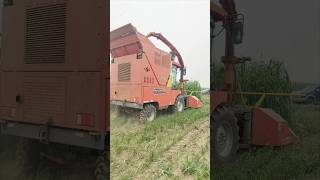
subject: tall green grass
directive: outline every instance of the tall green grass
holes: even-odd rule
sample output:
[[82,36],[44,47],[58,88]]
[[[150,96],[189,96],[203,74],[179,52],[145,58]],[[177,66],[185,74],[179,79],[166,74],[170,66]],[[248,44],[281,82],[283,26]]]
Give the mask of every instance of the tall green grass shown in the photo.
[[214,66],[212,63],[210,68],[211,70],[210,77],[211,75],[210,80],[211,78],[210,89],[212,90],[221,89],[223,87],[224,73],[224,68],[222,64],[215,64]]
[[200,83],[197,81],[190,81],[186,83],[185,86],[186,93],[187,95],[191,95],[195,96],[201,100],[202,100],[202,96],[201,91],[202,89]]
[[[293,86],[284,63],[280,61],[270,59],[272,60],[253,60],[252,62],[239,65],[236,65],[237,77],[237,91],[246,92],[258,92],[281,93],[291,93]],[[261,107],[270,108],[272,109],[286,119],[290,119],[290,104],[291,104],[289,96],[266,96],[264,100],[261,105]],[[216,64],[213,68],[213,74],[212,89],[221,89],[223,86],[223,76],[224,68],[222,64]],[[247,105],[253,106],[258,102],[261,96],[253,95],[243,95],[243,97],[236,97],[236,104],[243,103],[243,101]]]
[[[272,60],[273,59],[266,61],[254,61],[250,63],[244,64],[237,67],[238,85],[238,90],[245,92],[259,92],[282,93],[291,93],[293,87],[291,82],[286,68],[284,63],[280,61]],[[272,109],[286,119],[290,119],[290,108],[291,102],[289,96],[266,96],[264,100],[261,105],[263,107],[270,108]],[[261,96],[255,96],[249,95],[245,97],[245,102],[249,105],[253,105],[259,100]]]

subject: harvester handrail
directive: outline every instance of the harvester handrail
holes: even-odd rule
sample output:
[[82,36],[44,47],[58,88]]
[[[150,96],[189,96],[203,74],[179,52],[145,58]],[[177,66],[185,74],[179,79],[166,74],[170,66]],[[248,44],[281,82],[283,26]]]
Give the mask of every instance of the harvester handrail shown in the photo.
[[203,92],[201,91],[197,91],[189,90],[185,90],[185,92],[191,92],[190,95],[191,96],[194,94],[192,93]]
[[261,96],[257,102],[255,103],[254,107],[259,107],[262,103],[266,96],[301,96],[304,94],[294,93],[280,93],[264,92],[236,92],[233,94],[240,95],[241,95],[242,101],[245,106],[246,104],[243,98],[243,95],[261,95]]

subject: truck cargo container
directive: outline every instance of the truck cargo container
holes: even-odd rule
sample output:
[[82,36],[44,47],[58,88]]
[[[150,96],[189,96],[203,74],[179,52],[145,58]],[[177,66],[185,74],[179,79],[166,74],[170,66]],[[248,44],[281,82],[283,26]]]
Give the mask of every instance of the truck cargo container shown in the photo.
[[108,148],[109,136],[109,82],[110,78],[109,67],[109,1],[99,0],[5,0],[3,6],[2,33],[2,47],[0,67],[0,130],[2,134],[12,135],[27,138],[35,139],[45,143],[58,143],[104,151]]

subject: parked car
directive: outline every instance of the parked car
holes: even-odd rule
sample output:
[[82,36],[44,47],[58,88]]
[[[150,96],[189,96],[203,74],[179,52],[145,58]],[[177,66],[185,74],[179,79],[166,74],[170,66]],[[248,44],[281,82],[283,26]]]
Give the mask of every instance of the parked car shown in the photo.
[[312,104],[320,104],[320,84],[316,85],[312,85],[305,88],[301,90],[293,92],[297,94],[303,94],[300,96],[296,96],[292,98],[293,102],[297,103]]

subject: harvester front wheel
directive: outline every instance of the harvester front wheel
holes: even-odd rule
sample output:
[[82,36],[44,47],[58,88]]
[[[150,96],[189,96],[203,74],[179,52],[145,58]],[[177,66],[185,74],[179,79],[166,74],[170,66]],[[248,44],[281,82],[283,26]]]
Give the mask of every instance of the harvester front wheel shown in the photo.
[[143,109],[140,111],[139,118],[141,122],[149,122],[153,121],[156,117],[157,111],[155,106],[151,104],[146,104],[148,105],[145,105]]
[[183,96],[178,96],[176,99],[175,105],[170,106],[169,109],[170,107],[170,112],[174,113],[175,112],[182,112],[184,110],[185,106],[185,102]]
[[232,161],[235,157],[239,147],[239,128],[237,124],[237,119],[233,111],[225,107],[221,107],[216,109],[212,117],[213,123],[213,128],[214,152],[214,160],[218,163],[228,162]]

